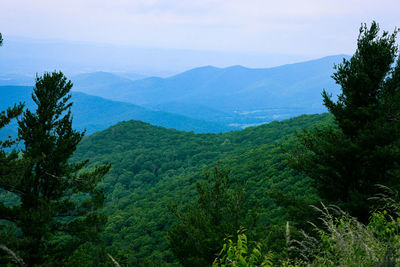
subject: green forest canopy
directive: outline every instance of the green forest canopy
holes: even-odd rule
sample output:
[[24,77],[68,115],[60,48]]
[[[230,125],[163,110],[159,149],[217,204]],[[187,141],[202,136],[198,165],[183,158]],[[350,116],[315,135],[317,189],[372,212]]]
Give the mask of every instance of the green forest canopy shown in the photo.
[[173,203],[185,204],[195,197],[195,182],[204,178],[203,171],[212,167],[219,161],[221,165],[231,169],[231,179],[247,184],[246,189],[247,195],[260,205],[259,220],[260,225],[285,224],[285,212],[266,196],[267,190],[279,190],[297,197],[314,195],[307,179],[287,167],[285,155],[281,148],[282,144],[293,144],[295,131],[310,127],[318,123],[322,124],[331,123],[329,114],[306,115],[280,122],[274,122],[256,127],[251,127],[244,130],[222,134],[197,134],[158,127],[137,121],[122,122],[105,130],[84,138],[74,155],[75,160],[89,158],[92,165],[111,162],[112,167],[102,183],[107,195],[105,208],[109,219],[104,234],[107,249],[119,254],[115,256],[121,263],[140,264],[147,258],[156,261],[175,262],[167,246],[166,232],[175,221],[174,217],[168,212],[167,206]]

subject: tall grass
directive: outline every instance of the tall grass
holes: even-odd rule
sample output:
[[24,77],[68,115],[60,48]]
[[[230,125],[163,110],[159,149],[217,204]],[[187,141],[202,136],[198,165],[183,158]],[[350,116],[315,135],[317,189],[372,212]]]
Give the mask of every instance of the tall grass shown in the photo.
[[291,240],[290,249],[299,257],[293,261],[303,265],[312,266],[400,266],[400,204],[398,192],[379,184],[380,193],[370,199],[377,204],[371,216],[368,224],[363,224],[353,217],[336,206],[326,206],[322,204],[320,208],[314,206],[320,215],[321,226],[313,225],[316,235],[310,235],[303,232],[303,240]]

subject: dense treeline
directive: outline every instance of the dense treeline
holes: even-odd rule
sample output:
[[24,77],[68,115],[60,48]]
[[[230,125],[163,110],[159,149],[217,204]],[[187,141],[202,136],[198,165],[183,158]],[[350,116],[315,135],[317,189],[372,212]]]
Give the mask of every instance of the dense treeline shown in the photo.
[[328,114],[302,116],[288,120],[249,128],[241,131],[219,134],[197,134],[167,129],[136,121],[122,122],[104,131],[93,134],[82,141],[73,158],[88,158],[92,164],[110,162],[113,166],[102,183],[107,195],[105,208],[109,219],[104,235],[107,246],[122,256],[116,256],[122,263],[138,264],[148,257],[155,261],[159,260],[169,262],[175,261],[167,245],[166,238],[167,231],[176,221],[168,211],[168,205],[175,203],[179,205],[185,204],[196,198],[195,182],[204,179],[204,170],[211,169],[219,160],[221,166],[231,170],[230,176],[232,182],[237,180],[241,184],[246,184],[246,190],[249,200],[260,205],[258,224],[265,226],[284,222],[285,212],[265,195],[268,190],[282,190],[295,196],[313,195],[307,179],[287,167],[284,151],[280,145],[293,143],[296,131],[313,126],[317,123],[327,124],[332,120]]

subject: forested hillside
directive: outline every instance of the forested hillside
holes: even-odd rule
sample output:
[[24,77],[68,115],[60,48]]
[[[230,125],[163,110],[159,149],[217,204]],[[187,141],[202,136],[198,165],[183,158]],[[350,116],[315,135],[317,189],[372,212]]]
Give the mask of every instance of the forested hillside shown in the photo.
[[[192,131],[200,133],[207,132],[224,132],[237,129],[238,128],[226,126],[213,122],[208,122],[162,111],[153,111],[133,104],[108,100],[103,98],[78,92],[72,92],[72,99],[74,103],[72,108],[72,112],[74,116],[74,127],[81,131],[86,129],[88,134],[92,133],[99,130],[103,130],[121,121],[128,120],[141,120],[159,126],[187,131]],[[19,102],[25,102],[26,107],[30,108],[34,107],[34,103],[31,97],[32,91],[32,87],[28,86],[0,86],[0,92],[3,96],[0,100],[0,110],[4,110],[8,107]],[[1,130],[0,136],[4,137],[11,134],[15,136],[16,130],[16,124]]]
[[94,133],[83,140],[74,155],[75,160],[89,158],[92,166],[100,163],[111,162],[112,168],[102,184],[107,195],[105,208],[109,218],[104,235],[107,248],[117,253],[116,257],[122,262],[131,265],[139,265],[149,260],[156,262],[176,262],[167,246],[166,237],[167,230],[175,223],[174,217],[168,212],[167,206],[174,203],[183,204],[190,202],[195,196],[195,183],[204,179],[204,170],[208,170],[219,161],[222,166],[231,169],[232,180],[238,179],[239,183],[246,184],[246,192],[253,203],[259,205],[259,223],[266,232],[268,226],[284,223],[285,213],[274,205],[272,200],[266,197],[267,191],[280,190],[295,196],[313,196],[307,179],[287,167],[284,153],[280,146],[284,144],[290,145],[296,131],[311,127],[317,123],[329,123],[330,117],[326,114],[304,116],[224,134],[197,134],[167,129],[136,121],[122,122],[104,131]]

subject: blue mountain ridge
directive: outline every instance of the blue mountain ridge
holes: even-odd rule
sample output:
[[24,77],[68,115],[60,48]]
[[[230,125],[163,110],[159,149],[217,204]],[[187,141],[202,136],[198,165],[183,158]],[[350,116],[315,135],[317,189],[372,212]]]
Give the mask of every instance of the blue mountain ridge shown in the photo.
[[[322,104],[321,92],[324,88],[335,96],[339,93],[339,88],[331,77],[334,71],[334,65],[340,63],[347,55],[335,55],[314,60],[270,68],[254,69],[238,66],[223,68],[208,66],[192,69],[167,78],[151,77],[139,80],[110,83],[106,82],[100,84],[96,82],[97,74],[90,75],[76,83],[74,90],[89,93],[113,100],[128,102],[156,110],[171,112],[203,120],[217,122],[223,124],[238,125],[242,126],[269,122],[276,119],[283,119],[303,114],[319,113],[327,111]],[[119,81],[121,78],[112,78]]]
[[[212,132],[216,133],[229,131],[239,129],[234,127],[225,126],[212,122],[208,122],[190,118],[180,115],[159,111],[153,111],[133,104],[108,100],[100,97],[88,95],[80,92],[72,92],[72,100],[73,104],[72,109],[74,128],[81,131],[86,129],[88,134],[92,133],[99,130],[104,130],[110,126],[122,121],[133,120],[140,120],[158,126],[162,126],[166,128],[172,128],[185,131],[193,131],[199,133]],[[29,86],[0,86],[0,110],[4,110],[19,102],[25,102],[27,108],[34,109],[35,105],[32,100],[31,97],[33,87]],[[15,122],[9,126],[0,130],[0,139],[10,135],[15,135],[17,126]]]

